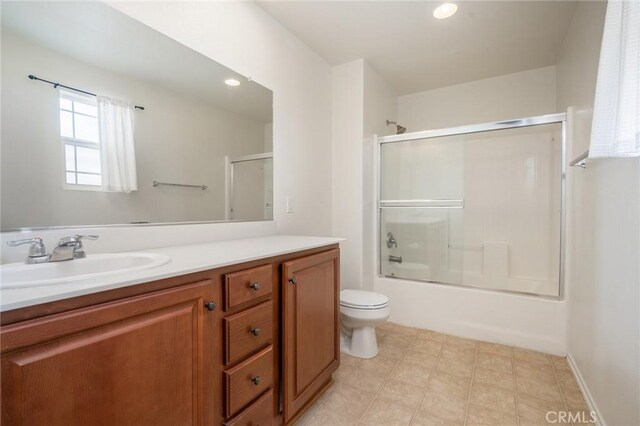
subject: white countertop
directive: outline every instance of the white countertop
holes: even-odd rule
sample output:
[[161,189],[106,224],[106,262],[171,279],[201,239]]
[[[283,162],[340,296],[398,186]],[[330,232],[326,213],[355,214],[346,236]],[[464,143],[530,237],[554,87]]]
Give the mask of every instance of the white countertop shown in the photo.
[[155,249],[141,250],[136,252],[163,254],[170,257],[171,261],[159,267],[139,271],[53,285],[15,289],[0,289],[0,312],[6,311],[118,288],[226,266],[339,243],[345,239],[335,238],[279,235],[264,237],[223,241],[199,244],[167,247]]

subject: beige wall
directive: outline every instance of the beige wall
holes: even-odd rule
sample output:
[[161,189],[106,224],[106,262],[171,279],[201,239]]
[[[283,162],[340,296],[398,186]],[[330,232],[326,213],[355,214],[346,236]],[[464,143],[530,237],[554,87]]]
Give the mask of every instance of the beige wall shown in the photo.
[[547,114],[556,112],[556,72],[554,66],[531,70],[432,90],[398,97],[398,117],[402,125],[408,128],[408,132],[511,119]]
[[386,126],[386,120],[397,121],[397,95],[392,87],[365,61],[363,72],[364,96],[363,129],[364,133],[363,172],[364,177],[363,188],[364,193],[363,214],[363,289],[368,290],[373,290],[374,284],[374,277],[379,272],[375,269],[376,261],[374,257],[378,254],[376,201],[377,187],[377,181],[374,174],[375,160],[374,156],[376,141],[373,136],[385,136],[395,133],[395,126]]
[[332,139],[333,149],[332,165],[333,183],[332,191],[333,203],[333,234],[341,236],[347,239],[341,246],[341,288],[361,289],[363,281],[363,260],[362,245],[363,225],[362,221],[363,203],[362,193],[363,185],[363,60],[357,60],[333,68],[332,102],[333,106],[333,135]]
[[333,234],[348,238],[342,245],[341,284],[342,288],[373,290],[375,239],[375,219],[374,208],[375,194],[373,162],[375,135],[387,135],[390,129],[386,125],[386,119],[394,120],[396,115],[396,96],[394,91],[382,77],[365,60],[359,59],[333,68],[333,159],[332,163],[333,179]]
[[[640,424],[640,269],[640,159],[591,159],[586,169],[571,169],[567,175],[570,183],[569,294],[568,351],[594,404],[602,417],[603,424],[616,425]],[[558,60],[558,108],[573,106],[575,110],[572,144],[568,157],[573,158],[588,149],[598,61],[605,11],[605,2],[579,2]]]
[[[2,103],[4,107],[2,111],[2,228],[127,223],[134,221],[169,222],[220,220],[225,218],[225,155],[234,156],[263,153],[265,124],[155,86],[81,62],[4,31],[2,39]],[[30,72],[57,81],[71,82],[78,87],[88,88],[104,95],[129,100],[145,106],[145,110],[135,112],[135,143],[137,164],[138,190],[129,194],[64,189],[63,147],[59,135],[58,91],[45,84],[26,79]],[[192,189],[151,186],[152,180],[207,185],[206,191]],[[253,213],[253,219],[261,219],[264,211],[260,208]]]

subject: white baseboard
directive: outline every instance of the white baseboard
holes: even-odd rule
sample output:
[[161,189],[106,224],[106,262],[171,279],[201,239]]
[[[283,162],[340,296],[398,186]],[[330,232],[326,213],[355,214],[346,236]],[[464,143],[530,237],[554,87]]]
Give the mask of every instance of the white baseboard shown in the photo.
[[587,404],[590,410],[595,413],[596,417],[596,424],[599,426],[606,426],[606,424],[583,378],[571,354],[567,354],[567,360],[569,365],[573,373],[577,380],[578,385],[584,396]]

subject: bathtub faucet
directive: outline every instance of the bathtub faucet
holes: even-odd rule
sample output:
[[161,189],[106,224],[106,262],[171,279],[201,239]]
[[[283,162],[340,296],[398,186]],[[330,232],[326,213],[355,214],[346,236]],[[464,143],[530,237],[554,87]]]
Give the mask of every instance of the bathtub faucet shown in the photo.
[[402,257],[401,256],[397,256],[389,255],[389,259],[388,257],[389,262],[401,264],[403,261]]
[[386,244],[389,249],[390,249],[393,247],[397,247],[397,243],[395,238],[393,234],[390,232],[388,232],[387,235],[386,240]]

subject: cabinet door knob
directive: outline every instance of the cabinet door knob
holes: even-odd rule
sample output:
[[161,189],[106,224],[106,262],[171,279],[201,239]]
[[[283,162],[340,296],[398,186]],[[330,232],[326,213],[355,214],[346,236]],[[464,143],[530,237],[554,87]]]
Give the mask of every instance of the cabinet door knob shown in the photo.
[[259,336],[261,332],[261,329],[257,327],[255,328],[251,328],[251,333],[255,336]]
[[214,311],[216,306],[216,303],[214,301],[210,301],[206,303],[205,302],[205,307],[210,311]]
[[290,278],[289,277],[288,281],[293,284],[297,284],[297,279],[295,276]]
[[250,283],[249,287],[255,291],[258,291],[260,288],[261,287],[259,283],[257,282],[253,282],[251,283]]
[[252,378],[251,376],[251,381],[252,381],[254,385],[258,386],[260,384],[261,380],[260,376],[253,376]]

